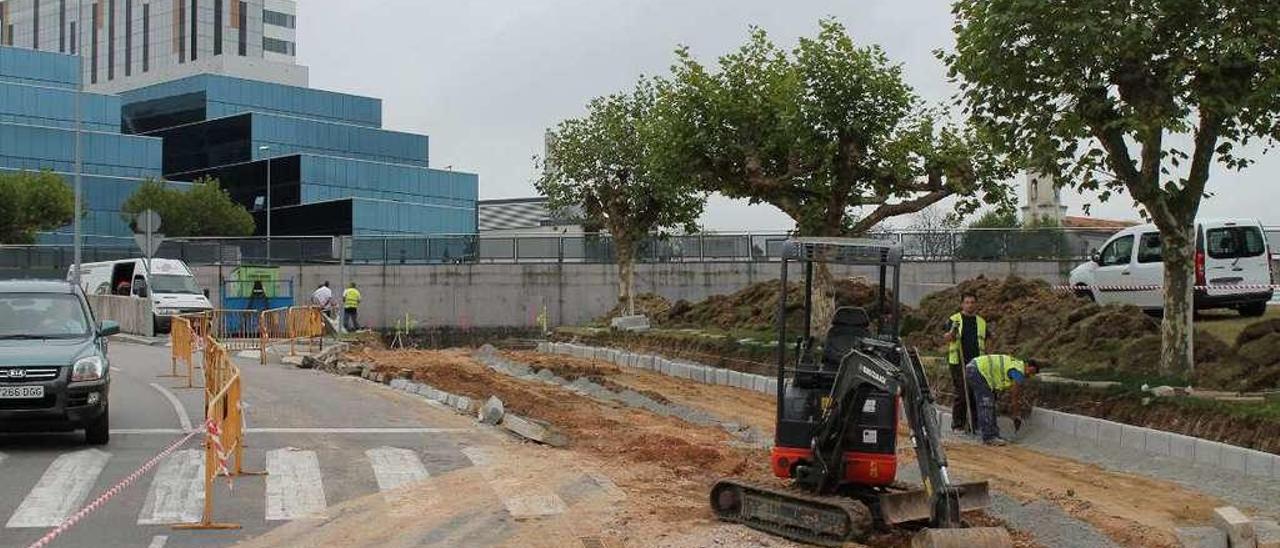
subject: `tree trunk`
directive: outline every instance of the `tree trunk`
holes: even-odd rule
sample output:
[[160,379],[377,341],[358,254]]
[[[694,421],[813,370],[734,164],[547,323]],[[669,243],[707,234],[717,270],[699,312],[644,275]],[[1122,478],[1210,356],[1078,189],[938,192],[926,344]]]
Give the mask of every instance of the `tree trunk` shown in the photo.
[[1162,374],[1187,374],[1194,370],[1193,321],[1193,287],[1195,280],[1195,237],[1194,222],[1187,226],[1178,227],[1174,230],[1161,230],[1162,252],[1164,264],[1164,297],[1161,330],[1162,346],[1160,370]]
[[617,246],[617,261],[619,268],[619,297],[618,302],[625,305],[625,315],[634,315],[634,252],[631,242],[615,238]]
[[824,340],[833,320],[836,308],[834,278],[826,263],[816,263],[814,270],[813,308],[812,317],[812,333],[817,340]]

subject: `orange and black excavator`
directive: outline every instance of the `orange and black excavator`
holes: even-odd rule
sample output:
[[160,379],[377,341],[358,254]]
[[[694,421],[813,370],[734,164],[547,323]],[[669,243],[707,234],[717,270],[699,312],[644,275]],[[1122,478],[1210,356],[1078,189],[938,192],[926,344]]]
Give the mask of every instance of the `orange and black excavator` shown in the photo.
[[[873,240],[833,238],[801,238],[784,241],[778,323],[777,421],[770,465],[775,476],[790,480],[787,488],[727,478],[714,484],[709,498],[716,517],[802,542],[835,547],[864,538],[876,529],[919,522],[927,526],[914,537],[912,545],[929,548],[964,547],[992,548],[1013,546],[1004,528],[967,528],[961,513],[991,506],[987,482],[957,483],[950,476],[933,397],[916,353],[905,348],[898,336],[901,309],[898,301],[902,250],[897,244]],[[837,308],[824,342],[811,336],[813,310],[814,264],[846,265],[879,273],[879,290],[874,323],[865,308]],[[802,264],[805,292],[803,331],[792,346],[787,333],[787,276],[794,263]],[[906,489],[898,479],[898,432],[901,416],[905,416],[924,488]]]

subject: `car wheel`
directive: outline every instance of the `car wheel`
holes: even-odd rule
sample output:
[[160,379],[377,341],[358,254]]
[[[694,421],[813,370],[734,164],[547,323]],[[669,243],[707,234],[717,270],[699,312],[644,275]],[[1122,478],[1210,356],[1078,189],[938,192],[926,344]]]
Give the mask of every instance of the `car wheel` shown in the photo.
[[109,407],[104,409],[102,414],[96,419],[87,425],[85,429],[85,434],[86,442],[90,445],[104,445],[108,443],[110,438],[109,425]]
[[1092,291],[1088,289],[1086,285],[1081,284],[1076,286],[1075,291],[1074,291],[1077,297],[1083,298],[1096,303],[1096,299],[1094,296]]
[[1260,317],[1266,314],[1267,308],[1267,302],[1256,302],[1239,306],[1237,309],[1241,316],[1246,317]]

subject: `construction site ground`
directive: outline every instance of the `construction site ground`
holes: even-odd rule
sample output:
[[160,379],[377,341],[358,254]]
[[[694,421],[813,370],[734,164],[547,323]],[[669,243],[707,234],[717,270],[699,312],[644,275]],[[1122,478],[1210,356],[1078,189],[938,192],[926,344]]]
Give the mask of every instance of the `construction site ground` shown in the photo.
[[[404,546],[449,545],[450,540],[469,545],[552,546],[795,546],[788,541],[713,520],[706,501],[711,483],[726,476],[776,482],[767,469],[768,445],[773,428],[774,402],[769,396],[722,386],[706,385],[600,362],[522,351],[503,352],[500,356],[572,380],[583,378],[614,392],[632,391],[672,407],[693,409],[718,419],[716,424],[697,424],[668,413],[658,413],[576,393],[554,384],[515,378],[485,367],[467,350],[362,350],[353,352],[349,360],[373,364],[374,369],[479,400],[495,395],[505,403],[506,411],[547,422],[567,435],[570,444],[561,449],[521,442],[497,429],[481,430],[471,460],[485,465],[462,469],[390,495],[376,495],[344,504],[324,521],[290,523],[248,544],[253,546],[354,545]],[[965,480],[989,480],[996,494],[994,508],[968,517],[975,524],[1008,526],[1018,546],[1176,546],[1175,527],[1208,524],[1213,508],[1231,503],[1256,516],[1277,518],[1280,487],[1224,471],[1203,469],[1126,452],[1074,446],[1042,433],[1024,430],[1018,444],[995,449],[961,439],[948,439],[947,448],[953,470]],[[524,518],[483,511],[500,504],[503,490],[533,499],[554,492],[563,503],[563,512]],[[875,533],[865,544],[878,547],[907,546],[911,530]],[[919,479],[906,439],[900,439],[901,478]],[[481,479],[504,486],[498,494],[469,488]]]

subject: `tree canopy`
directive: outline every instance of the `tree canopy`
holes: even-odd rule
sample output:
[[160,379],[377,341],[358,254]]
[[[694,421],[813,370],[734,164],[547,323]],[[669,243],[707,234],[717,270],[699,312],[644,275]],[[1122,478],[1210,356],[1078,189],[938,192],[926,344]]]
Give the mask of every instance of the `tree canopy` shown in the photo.
[[705,195],[672,176],[656,156],[664,136],[663,114],[658,109],[658,87],[652,80],[641,79],[632,91],[596,98],[589,102],[585,117],[566,120],[549,132],[542,176],[534,184],[550,201],[553,208],[568,210],[581,209],[584,224],[604,227],[612,236],[621,273],[620,298],[628,301],[632,297],[634,256],[644,238],[662,229],[675,228],[694,231],[705,202]]
[[0,172],[0,244],[27,244],[34,243],[37,232],[54,230],[72,223],[75,218],[75,199],[73,189],[59,176],[48,171],[38,172]]
[[137,214],[148,209],[154,210],[161,216],[164,234],[170,237],[205,237],[210,236],[239,237],[253,235],[256,225],[251,214],[242,206],[234,202],[216,179],[204,178],[197,181],[188,189],[181,189],[176,185],[152,179],[144,181],[135,192],[122,205],[121,210],[126,222],[132,224]]
[[1269,0],[1149,0],[1141,2],[1110,0],[960,0],[954,3],[956,50],[941,55],[961,85],[963,103],[976,124],[987,129],[1004,151],[1016,153],[1026,166],[1054,176],[1058,183],[1097,193],[1103,201],[1116,191],[1126,190],[1161,231],[1165,274],[1162,369],[1170,373],[1191,369],[1191,308],[1195,219],[1214,165],[1238,171],[1254,161],[1240,153],[1242,147],[1260,138],[1272,143],[1280,133],[1280,4]]
[[692,185],[736,198],[773,204],[793,219],[802,235],[861,235],[885,219],[918,211],[949,197],[957,196],[961,212],[1011,199],[1003,181],[1011,171],[974,128],[948,123],[943,112],[925,105],[903,78],[900,65],[892,64],[878,46],[857,46],[838,22],[823,20],[817,37],[804,38],[788,53],[771,42],[764,30],[754,28],[747,43],[709,68],[696,61],[688,48],[679,49],[671,80],[663,89],[672,110],[662,156]]

